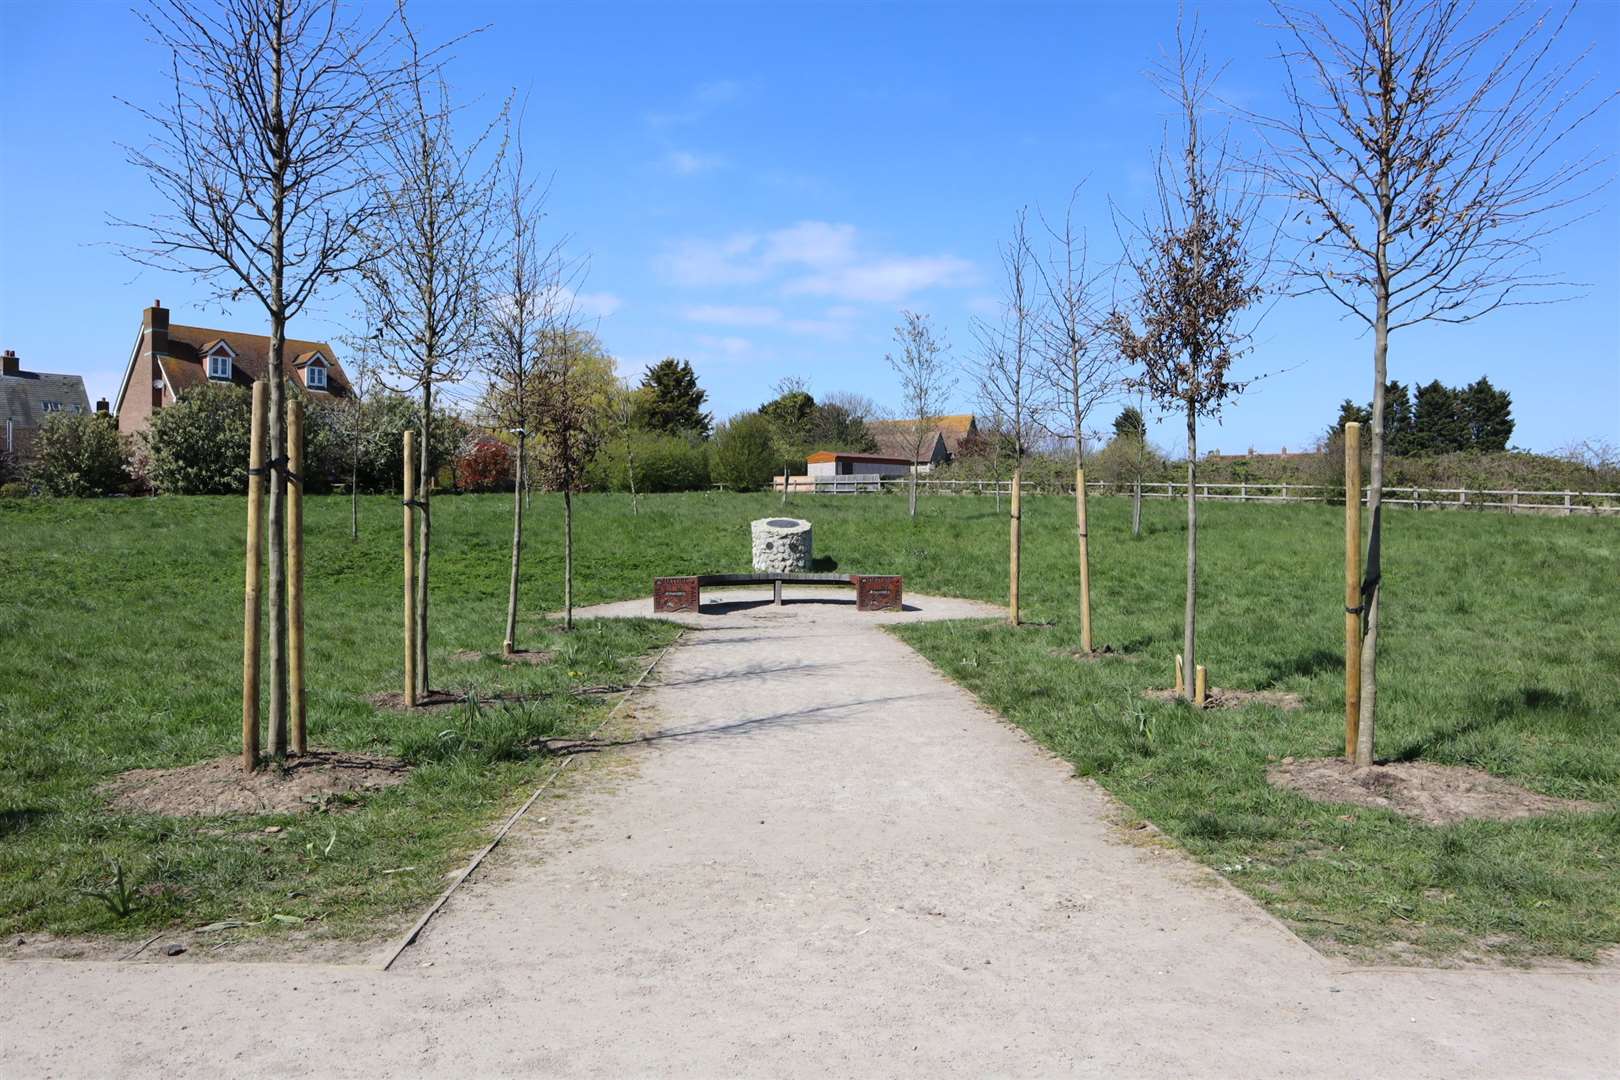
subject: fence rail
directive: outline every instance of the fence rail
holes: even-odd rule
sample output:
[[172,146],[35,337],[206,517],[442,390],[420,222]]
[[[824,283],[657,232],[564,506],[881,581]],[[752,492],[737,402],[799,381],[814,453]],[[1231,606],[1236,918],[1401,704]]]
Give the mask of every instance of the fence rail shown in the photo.
[[[1494,510],[1514,513],[1620,515],[1620,492],[1550,491],[1386,486],[1383,490],[1383,503],[1425,509]],[[1201,482],[1197,484],[1199,499],[1262,503],[1339,501],[1344,497],[1342,488],[1284,482]],[[809,494],[856,494],[904,491],[911,481],[904,477],[845,476],[841,477],[792,477],[791,492]],[[956,495],[1008,495],[1011,487],[1010,480],[970,480],[918,478],[918,489],[931,494]],[[1185,499],[1187,483],[1158,482],[1141,484],[1144,498]],[[1129,485],[1089,480],[1087,492],[1105,495],[1130,495]],[[1024,493],[1073,495],[1073,484],[1023,484]]]

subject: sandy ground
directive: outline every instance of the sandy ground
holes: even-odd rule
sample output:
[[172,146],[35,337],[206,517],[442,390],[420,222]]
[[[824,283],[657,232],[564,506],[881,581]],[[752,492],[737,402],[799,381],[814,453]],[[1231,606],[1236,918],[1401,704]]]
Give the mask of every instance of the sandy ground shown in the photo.
[[[0,965],[0,1075],[558,1075],[825,1076],[1597,1077],[1614,1074],[1620,1055],[1620,982],[1612,972],[1350,970],[1310,949],[1215,875],[1166,847],[1128,840],[1106,795],[987,711],[878,626],[887,621],[988,614],[981,605],[913,597],[905,614],[859,615],[848,602],[763,605],[738,592],[686,622],[696,626],[665,659],[620,749],[601,756],[571,798],[540,804],[387,973],[363,966],[19,961]],[[645,600],[581,614],[645,614]]]

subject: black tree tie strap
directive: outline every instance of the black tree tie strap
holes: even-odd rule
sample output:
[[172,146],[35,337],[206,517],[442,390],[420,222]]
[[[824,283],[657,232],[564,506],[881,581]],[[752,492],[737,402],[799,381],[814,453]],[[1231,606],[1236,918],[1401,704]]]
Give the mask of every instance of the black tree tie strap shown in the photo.
[[403,499],[401,505],[406,507],[419,508],[426,510],[428,504],[420,500],[410,499]]

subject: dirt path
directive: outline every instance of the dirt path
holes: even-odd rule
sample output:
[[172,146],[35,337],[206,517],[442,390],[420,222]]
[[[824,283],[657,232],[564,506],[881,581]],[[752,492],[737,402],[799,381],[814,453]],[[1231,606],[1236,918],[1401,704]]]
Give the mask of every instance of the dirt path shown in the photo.
[[[0,965],[0,1075],[343,1075],[936,1075],[1591,1077],[1610,1073],[1620,1049],[1620,983],[1612,973],[1347,971],[1308,948],[1217,877],[1172,851],[1124,840],[1107,797],[980,706],[876,625],[889,620],[985,614],[978,605],[916,597],[905,615],[859,615],[847,604],[752,605],[735,601],[705,615],[665,660],[635,719],[643,738],[600,758],[578,796],[538,806],[387,974],[354,966],[26,962]],[[642,614],[645,601],[583,614]]]

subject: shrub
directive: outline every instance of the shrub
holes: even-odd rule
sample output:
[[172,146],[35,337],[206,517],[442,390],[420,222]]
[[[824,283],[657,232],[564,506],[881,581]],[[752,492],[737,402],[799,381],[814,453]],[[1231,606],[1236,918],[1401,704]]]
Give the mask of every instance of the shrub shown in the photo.
[[471,436],[464,444],[455,462],[456,483],[460,490],[470,492],[489,492],[509,489],[514,481],[514,450],[505,443],[489,435]]
[[144,470],[147,481],[158,491],[165,494],[224,494],[244,491],[251,433],[251,392],[235,384],[205,384],[184,393],[178,402],[153,414],[149,428],[142,436],[146,459]]
[[714,480],[734,490],[743,491],[755,490],[769,485],[778,465],[772,426],[767,419],[757,413],[744,413],[733,417],[717,430],[713,442],[714,459],[711,474]]
[[[312,395],[306,417],[306,471],[312,475],[311,490],[321,490],[334,485],[356,483],[362,492],[397,493],[402,485],[403,431],[418,428],[419,402],[405,395],[392,393],[373,396],[361,403],[358,469],[355,465],[355,402]],[[436,411],[431,434],[430,462],[435,473],[452,466],[468,432],[467,425],[457,417]]]
[[10,481],[0,485],[0,498],[17,498],[29,496],[31,492],[29,487],[26,483],[19,481]]
[[587,483],[596,490],[629,491],[629,455],[633,455],[635,488],[638,493],[674,492],[706,489],[710,484],[710,466],[708,452],[701,440],[693,436],[674,436],[648,431],[636,431],[620,436],[605,444],[587,472]]
[[47,417],[37,433],[33,445],[34,458],[30,471],[33,482],[46,493],[59,496],[83,497],[104,495],[122,489],[129,480],[122,445],[116,429],[108,417],[89,413],[56,413]]

